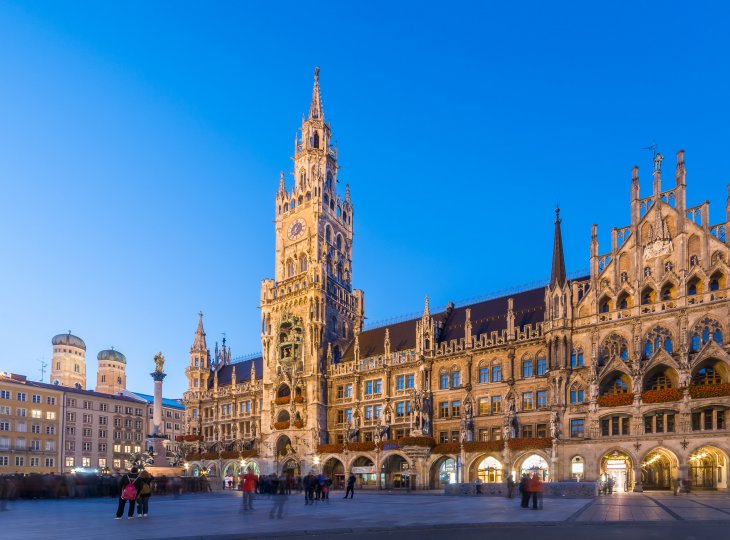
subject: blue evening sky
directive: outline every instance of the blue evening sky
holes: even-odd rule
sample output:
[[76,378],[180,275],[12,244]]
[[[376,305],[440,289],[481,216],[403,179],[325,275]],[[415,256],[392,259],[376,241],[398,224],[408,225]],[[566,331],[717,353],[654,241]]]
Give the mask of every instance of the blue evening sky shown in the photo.
[[665,186],[672,186],[676,151],[686,149],[690,206],[710,198],[712,223],[723,221],[728,181],[730,55],[727,5],[701,2],[278,2],[13,2],[0,2],[0,369],[39,377],[40,360],[50,361],[52,335],[70,330],[87,341],[88,386],[96,384],[96,352],[113,345],[128,356],[128,388],[151,393],[152,356],[159,350],[167,356],[166,396],[181,395],[199,309],[204,312],[209,347],[226,331],[234,356],[259,350],[259,281],[274,274],[274,197],[281,169],[290,177],[294,134],[308,108],[314,67],[320,65],[325,114],[339,144],[342,183],[350,183],[355,207],[354,286],[365,290],[367,320],[371,322],[421,310],[425,294],[438,306],[545,279],[549,275],[555,202],[561,202],[567,270],[578,273],[588,267],[590,224],[598,222],[602,253],[610,249],[610,227],[628,225],[630,168],[639,164],[644,197],[651,192],[651,152],[643,149],[655,141],[665,156]]

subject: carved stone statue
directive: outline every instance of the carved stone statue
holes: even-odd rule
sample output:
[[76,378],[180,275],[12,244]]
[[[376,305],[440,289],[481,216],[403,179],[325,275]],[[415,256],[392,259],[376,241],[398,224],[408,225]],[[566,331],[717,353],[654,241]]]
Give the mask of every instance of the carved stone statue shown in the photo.
[[158,373],[163,373],[163,371],[165,359],[161,352],[157,352],[159,353],[154,357],[155,367],[155,372]]
[[558,422],[559,421],[558,416],[558,411],[552,411],[551,416],[550,422],[550,426],[551,438],[557,439],[559,435]]

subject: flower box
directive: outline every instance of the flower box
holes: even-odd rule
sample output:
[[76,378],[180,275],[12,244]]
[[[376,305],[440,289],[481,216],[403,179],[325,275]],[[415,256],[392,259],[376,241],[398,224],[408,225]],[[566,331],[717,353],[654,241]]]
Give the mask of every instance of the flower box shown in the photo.
[[348,450],[353,451],[371,451],[375,449],[375,442],[351,442],[347,444]]
[[726,383],[725,384],[711,385],[689,385],[690,395],[693,399],[711,398],[726,396],[730,396],[730,384]]
[[341,453],[343,450],[343,444],[320,444],[317,449],[318,453],[322,454],[335,453]]
[[431,451],[435,454],[457,454],[461,452],[461,448],[459,443],[451,442],[444,443],[440,443],[433,447]]
[[390,450],[399,449],[400,447],[398,441],[388,439],[390,440],[382,440],[378,443],[377,447],[381,450]]
[[282,397],[276,397],[274,401],[276,405],[282,405],[289,404],[292,397],[288,396],[284,396]]
[[280,430],[284,430],[289,428],[290,426],[290,422],[286,421],[282,421],[280,422],[274,422],[273,426],[274,426],[275,429]]
[[174,438],[178,442],[193,442],[202,441],[203,439],[201,435],[179,435]]
[[436,445],[436,441],[431,437],[427,437],[423,436],[419,437],[413,437],[409,436],[398,439],[398,445],[402,448],[406,446],[414,446],[431,448]]
[[547,437],[543,438],[513,438],[508,441],[509,448],[512,450],[539,449],[550,448],[552,445],[552,439]]
[[303,421],[297,420],[293,422],[293,426],[296,428],[300,429],[303,428]]
[[597,401],[600,407],[612,407],[630,405],[633,403],[633,393],[626,393],[622,394],[603,395],[599,397]]
[[214,452],[206,452],[201,455],[202,459],[209,460],[213,460],[218,459],[218,454]]
[[235,451],[225,451],[221,453],[221,458],[226,459],[235,459],[239,458],[239,453]]
[[682,390],[675,388],[666,388],[668,389],[652,390],[641,393],[642,402],[645,404],[660,403],[664,402],[679,401],[682,399]]
[[256,457],[257,455],[257,451],[255,450],[245,450],[240,452],[240,457],[243,458],[249,458]]
[[[488,441],[464,441],[464,448],[466,452],[495,451],[501,451],[504,447],[504,441],[500,440],[492,440]],[[451,443],[454,444],[459,444],[457,443]]]
[[297,403],[303,403],[304,401],[304,400],[303,396],[299,395],[297,395],[296,397],[295,395],[294,402]]
[[185,459],[188,461],[197,461],[201,459],[201,454],[199,453],[188,453],[190,454],[186,454]]

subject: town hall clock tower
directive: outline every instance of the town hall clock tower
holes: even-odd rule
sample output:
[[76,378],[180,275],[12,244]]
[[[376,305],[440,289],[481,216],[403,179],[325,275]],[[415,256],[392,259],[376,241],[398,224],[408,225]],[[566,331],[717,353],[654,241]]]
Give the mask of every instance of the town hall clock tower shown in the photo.
[[318,444],[327,442],[327,386],[325,382],[327,365],[337,361],[347,346],[361,330],[364,308],[362,291],[352,289],[353,208],[348,187],[343,198],[337,192],[338,176],[337,149],[332,146],[330,125],[325,122],[319,84],[319,68],[317,68],[309,113],[294,140],[294,186],[288,190],[283,171],[275,199],[275,279],[262,280],[261,296],[263,375],[264,388],[261,409],[261,454],[273,460],[278,472],[306,473],[313,463]]

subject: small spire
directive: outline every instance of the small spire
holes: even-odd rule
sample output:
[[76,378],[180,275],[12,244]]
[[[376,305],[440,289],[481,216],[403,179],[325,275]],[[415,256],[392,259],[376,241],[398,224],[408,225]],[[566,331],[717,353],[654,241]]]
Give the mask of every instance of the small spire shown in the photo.
[[202,311],[199,311],[199,319],[197,327],[195,334],[195,339],[192,348],[198,350],[203,350],[207,349],[207,346],[205,337],[206,335],[204,331],[203,324],[203,315]]
[[351,200],[350,195],[350,188],[349,184],[350,183],[346,184],[346,189],[345,200],[349,202]]
[[566,274],[562,242],[561,227],[560,229],[561,220],[559,215],[560,211],[559,207],[556,207],[555,229],[551,277],[550,286],[553,287],[557,286],[562,288],[566,282]]
[[312,96],[312,100],[310,106],[309,119],[318,119],[323,120],[323,112],[322,103],[319,84],[319,67],[316,66],[314,76],[314,84]]
[[428,317],[430,316],[429,299],[428,295],[426,295],[425,300],[424,310],[423,315],[424,317]]
[[278,194],[284,194],[286,193],[285,184],[285,178],[284,171],[280,171],[280,181],[279,185]]

